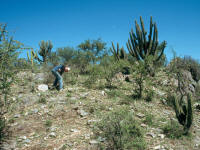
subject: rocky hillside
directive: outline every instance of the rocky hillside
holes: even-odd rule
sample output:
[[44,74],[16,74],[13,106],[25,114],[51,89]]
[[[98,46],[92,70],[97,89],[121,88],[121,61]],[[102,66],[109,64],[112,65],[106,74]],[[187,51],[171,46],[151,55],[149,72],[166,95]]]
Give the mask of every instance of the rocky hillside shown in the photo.
[[[193,122],[189,135],[176,137],[178,130],[182,130],[182,126],[178,124],[173,108],[169,104],[167,97],[169,92],[175,92],[175,90],[178,85],[177,80],[168,75],[165,71],[161,70],[154,78],[149,77],[149,81],[144,83],[145,90],[152,90],[154,94],[149,102],[145,99],[135,100],[133,97],[135,84],[134,80],[134,76],[130,76],[131,82],[126,82],[123,75],[119,73],[113,79],[114,88],[108,88],[97,86],[93,88],[88,88],[83,84],[87,77],[82,75],[77,77],[73,84],[68,81],[70,80],[65,79],[64,90],[60,92],[48,89],[47,86],[51,86],[51,82],[46,80],[52,77],[44,73],[27,71],[22,71],[17,74],[17,82],[12,85],[11,92],[11,97],[13,103],[8,114],[5,116],[9,123],[12,135],[3,145],[2,149],[7,150],[94,150],[100,149],[101,145],[106,145],[107,139],[96,134],[96,129],[97,123],[101,121],[103,116],[104,116],[110,112],[124,108],[129,112],[132,112],[134,118],[139,123],[139,127],[142,131],[146,150],[196,150],[200,149],[200,112],[195,101],[193,101]],[[188,90],[195,92],[194,86],[199,83],[193,82],[191,75],[186,75],[191,83]],[[170,132],[166,133],[166,128],[174,127],[171,133]],[[141,145],[144,143],[139,143],[137,144]],[[176,124],[173,126],[173,121]],[[46,84],[42,86],[41,84]]]

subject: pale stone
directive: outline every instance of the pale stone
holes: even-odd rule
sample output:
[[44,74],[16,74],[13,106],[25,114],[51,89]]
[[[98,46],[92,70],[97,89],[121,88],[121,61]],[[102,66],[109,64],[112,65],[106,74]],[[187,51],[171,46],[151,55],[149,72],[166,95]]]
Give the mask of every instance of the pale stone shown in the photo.
[[76,129],[72,129],[69,131],[74,132],[75,132],[75,133],[80,131]]
[[138,113],[135,115],[140,118],[144,118],[146,116],[144,114]]
[[163,134],[158,134],[158,138],[159,137],[162,139],[164,139],[165,135]]
[[100,143],[96,140],[91,140],[89,143],[92,145]]
[[38,84],[38,90],[44,92],[48,90],[48,85],[44,84],[40,84],[39,86]]
[[81,109],[82,110],[78,110],[78,114],[82,117],[84,117],[88,115],[88,113]]
[[48,135],[51,137],[56,137],[56,136],[55,132],[52,132]]

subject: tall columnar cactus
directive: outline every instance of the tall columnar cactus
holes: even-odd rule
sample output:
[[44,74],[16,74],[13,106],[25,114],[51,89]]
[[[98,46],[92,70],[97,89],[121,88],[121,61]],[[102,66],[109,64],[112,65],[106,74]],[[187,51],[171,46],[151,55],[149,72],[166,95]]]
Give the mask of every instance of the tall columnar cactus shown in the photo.
[[31,62],[32,67],[34,64],[34,57],[32,53],[33,52],[30,52],[30,56],[29,57],[29,52],[27,52],[27,57],[29,62]]
[[28,48],[31,49],[30,53],[30,57],[28,52],[27,51],[27,56],[29,63],[30,61],[33,67],[34,61],[35,60],[36,60],[40,62],[45,62],[43,60],[39,58],[37,52],[34,52],[33,48]]
[[181,96],[181,98],[179,100],[173,96],[173,102],[174,108],[176,115],[177,118],[180,124],[184,126],[184,130],[186,134],[187,134],[192,124],[193,116],[191,101],[191,97],[190,94],[187,94],[187,104],[184,103],[183,96]]
[[121,59],[126,59],[126,54],[123,47],[121,48],[119,48],[119,43],[117,43],[117,50],[115,47],[113,41],[112,43],[112,48],[110,48],[110,49],[114,56],[117,61],[119,61]]
[[163,54],[164,50],[165,46],[166,48],[166,43],[165,41],[160,44],[159,45],[158,38],[158,32],[156,24],[152,22],[152,18],[151,16],[150,23],[150,29],[148,37],[148,40],[146,36],[147,34],[146,30],[145,32],[144,24],[141,16],[140,18],[141,28],[139,26],[136,20],[135,23],[136,33],[134,33],[133,28],[130,33],[130,38],[126,44],[130,54],[138,60],[145,60],[146,56],[150,56],[148,55],[154,56],[154,61],[159,61]]

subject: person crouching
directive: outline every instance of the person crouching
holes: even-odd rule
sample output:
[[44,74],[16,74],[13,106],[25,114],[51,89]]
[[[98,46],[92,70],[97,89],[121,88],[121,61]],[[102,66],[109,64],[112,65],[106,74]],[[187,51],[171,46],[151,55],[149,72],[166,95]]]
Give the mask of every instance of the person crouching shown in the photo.
[[62,75],[64,72],[68,72],[70,69],[70,68],[64,65],[61,64],[55,67],[51,70],[53,75],[55,76],[55,80],[53,84],[53,88],[57,88],[58,86],[58,90],[61,91],[63,90],[63,80]]

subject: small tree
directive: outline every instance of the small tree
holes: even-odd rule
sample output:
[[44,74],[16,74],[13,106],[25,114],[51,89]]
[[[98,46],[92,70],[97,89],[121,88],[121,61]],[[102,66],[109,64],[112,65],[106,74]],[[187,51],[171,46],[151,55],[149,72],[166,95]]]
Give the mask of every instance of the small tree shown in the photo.
[[136,69],[135,81],[137,85],[137,87],[135,91],[136,91],[136,94],[134,94],[134,97],[139,98],[141,98],[143,94],[144,88],[144,82],[146,78],[147,74],[147,71],[145,67],[145,62],[141,61],[140,61],[135,65]]
[[106,52],[106,43],[102,42],[102,40],[100,39],[96,39],[98,40],[87,40],[82,43],[78,45],[78,48],[82,51],[83,51],[87,54],[88,58],[87,56],[86,58],[88,62],[92,62],[94,65]]
[[70,47],[65,47],[63,48],[59,48],[56,50],[57,54],[57,56],[58,56],[60,61],[63,62],[67,62],[68,64],[73,62],[73,59],[75,59],[75,57],[78,57],[77,54],[78,53],[74,48]]
[[21,44],[17,41],[13,40],[13,38],[8,36],[8,32],[6,30],[6,25],[4,24],[0,24],[0,96],[1,94],[0,101],[0,145],[1,143],[8,132],[7,130],[6,121],[4,117],[4,116],[7,112],[11,101],[8,97],[8,96],[10,93],[10,88],[14,80],[15,71],[13,67],[14,66],[17,55],[17,54],[16,50],[20,48]]

